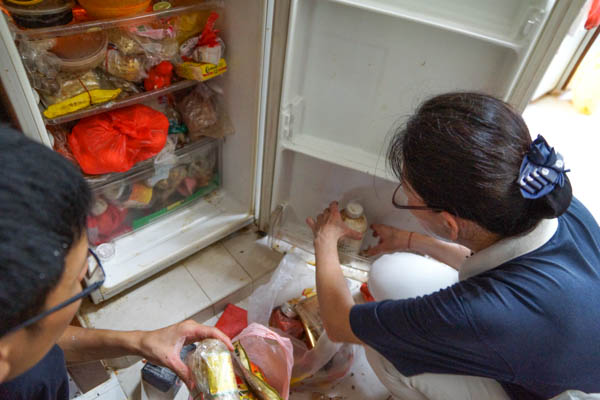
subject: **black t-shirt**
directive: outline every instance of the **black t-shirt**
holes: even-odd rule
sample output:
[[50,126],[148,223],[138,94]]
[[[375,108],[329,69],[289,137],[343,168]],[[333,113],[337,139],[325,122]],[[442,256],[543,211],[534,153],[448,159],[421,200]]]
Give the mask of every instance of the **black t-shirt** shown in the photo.
[[55,345],[42,360],[26,372],[10,381],[4,383],[0,383],[0,400],[69,400],[69,390],[66,366],[63,351],[58,345]]

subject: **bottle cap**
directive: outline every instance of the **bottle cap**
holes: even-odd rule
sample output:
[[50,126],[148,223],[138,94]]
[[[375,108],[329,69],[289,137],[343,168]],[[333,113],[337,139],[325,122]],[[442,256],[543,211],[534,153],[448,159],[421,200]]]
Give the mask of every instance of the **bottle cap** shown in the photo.
[[351,218],[358,218],[362,216],[364,211],[362,205],[356,202],[352,202],[348,203],[345,209],[346,214]]
[[281,311],[286,317],[291,318],[296,318],[297,316],[297,314],[294,309],[292,305],[287,302],[286,302],[281,305]]

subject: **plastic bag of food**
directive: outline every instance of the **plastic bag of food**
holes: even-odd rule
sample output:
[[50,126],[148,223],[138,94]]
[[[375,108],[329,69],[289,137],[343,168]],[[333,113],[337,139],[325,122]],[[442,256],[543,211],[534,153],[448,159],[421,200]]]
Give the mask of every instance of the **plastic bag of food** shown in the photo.
[[188,129],[188,135],[191,140],[196,140],[203,136],[207,136],[216,138],[220,138],[233,133],[233,128],[226,112],[220,95],[219,95],[206,84],[199,84],[177,104],[177,108],[181,115]]
[[70,161],[74,164],[78,166],[77,160],[76,160],[68,146],[68,136],[70,133],[70,129],[67,129],[64,125],[51,125],[47,126],[48,132],[52,135],[53,141],[52,146],[54,150]]
[[69,146],[83,171],[88,174],[100,174],[114,172],[123,172],[128,170],[137,163],[153,156],[160,152],[166,143],[168,128],[168,120],[163,114],[146,106],[140,104],[100,114],[80,120],[73,129],[68,139]]
[[198,344],[197,349],[186,357],[186,362],[192,372],[194,381],[196,386],[192,393],[193,398],[197,398],[200,392],[203,394],[205,400],[239,400],[238,389],[234,372],[231,356],[226,346],[220,341],[216,339],[206,339]]
[[131,226],[126,223],[127,209],[121,208],[107,202],[102,197],[98,197],[94,202],[92,208],[91,213],[88,217],[87,222],[88,241],[94,245],[98,245],[110,241],[115,237],[123,234],[131,230]]
[[[290,338],[294,348],[294,363],[291,382],[292,386],[301,383],[303,388],[309,388],[321,385],[329,385],[344,377],[351,367],[354,359],[354,346],[350,344],[335,343],[329,339],[326,332],[322,332],[318,338],[314,347],[310,349],[306,342],[282,333],[281,334]],[[294,255],[288,254],[282,260],[268,283],[256,289],[254,293],[248,298],[248,321],[267,325],[273,309],[292,299],[302,297],[303,291],[307,288],[313,288],[316,284],[314,271],[307,267],[305,261]]]
[[233,341],[241,344],[244,354],[238,354],[241,358],[244,365],[244,358],[248,359],[260,369],[268,385],[276,390],[283,399],[287,400],[289,396],[289,386],[294,362],[293,349],[290,339],[283,337],[275,332],[260,324],[254,323],[244,329]]
[[144,66],[144,57],[140,55],[126,55],[122,53],[113,46],[110,45],[106,53],[105,61],[101,63],[101,68],[110,74],[131,82],[139,82],[147,76]]

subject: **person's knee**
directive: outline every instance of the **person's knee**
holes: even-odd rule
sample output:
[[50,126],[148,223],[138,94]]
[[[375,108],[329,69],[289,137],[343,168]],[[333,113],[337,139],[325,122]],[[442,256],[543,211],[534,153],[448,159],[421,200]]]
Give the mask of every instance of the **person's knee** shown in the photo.
[[371,293],[377,301],[388,299],[402,299],[420,296],[432,293],[440,289],[450,286],[458,281],[458,272],[450,267],[433,259],[411,253],[396,253],[384,255],[374,262],[371,268],[368,285]]

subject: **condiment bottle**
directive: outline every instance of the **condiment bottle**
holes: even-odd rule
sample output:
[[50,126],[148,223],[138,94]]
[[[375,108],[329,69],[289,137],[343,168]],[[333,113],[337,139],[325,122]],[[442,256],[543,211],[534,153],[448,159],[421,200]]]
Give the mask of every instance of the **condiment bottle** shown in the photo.
[[[367,220],[364,214],[364,210],[362,205],[356,202],[350,202],[341,213],[342,219],[347,226],[363,235],[363,238],[368,226]],[[355,256],[359,254],[362,245],[363,239],[358,240],[346,237],[339,239],[338,246],[338,251],[340,254],[340,261],[345,264],[349,262],[351,258],[347,256]]]

